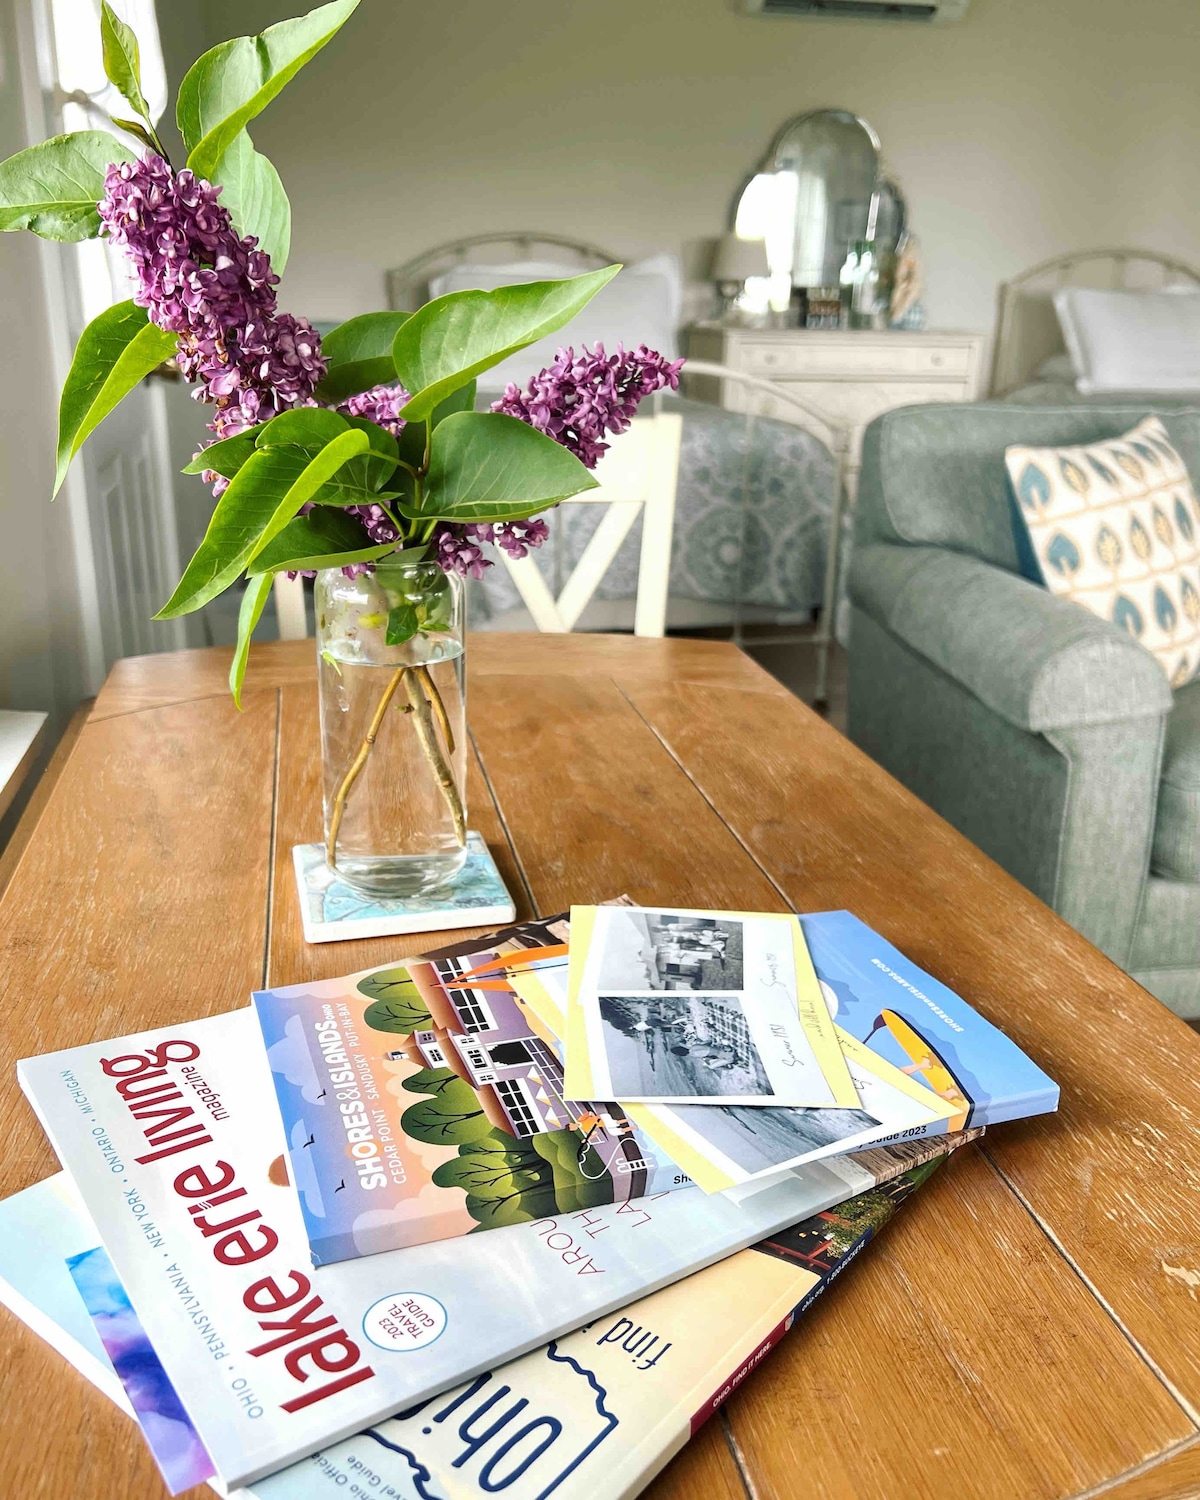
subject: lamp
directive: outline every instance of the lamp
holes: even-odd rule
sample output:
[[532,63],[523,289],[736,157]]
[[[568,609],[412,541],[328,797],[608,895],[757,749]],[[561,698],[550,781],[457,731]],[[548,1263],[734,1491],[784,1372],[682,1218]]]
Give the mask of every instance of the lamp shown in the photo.
[[719,240],[712,264],[711,277],[717,284],[723,303],[722,316],[730,313],[738,296],[742,293],[747,279],[751,277],[767,277],[770,273],[765,240],[743,238],[734,233],[727,233]]

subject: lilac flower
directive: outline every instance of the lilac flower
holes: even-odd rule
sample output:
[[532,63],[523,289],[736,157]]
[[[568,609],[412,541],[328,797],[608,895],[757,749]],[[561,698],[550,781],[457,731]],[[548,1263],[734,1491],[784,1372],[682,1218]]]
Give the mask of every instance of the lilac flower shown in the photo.
[[491,410],[519,418],[569,449],[589,468],[594,468],[608,447],[603,437],[626,431],[643,397],[666,388],[677,391],[683,359],[672,362],[643,345],[628,353],[619,344],[617,353],[609,356],[599,342],[591,352],[584,345],[582,355],[576,356],[573,348],[560,348],[552,365],[535,376],[524,392],[511,382]]
[[435,560],[444,572],[481,579],[491,563],[483,554],[480,542],[490,540],[491,526],[459,525],[441,523],[435,536],[436,548]]
[[382,384],[347,399],[337,409],[345,415],[363,417],[384,428],[397,438],[405,425],[404,419],[399,416],[400,409],[409,399],[409,394],[400,384]]
[[211,427],[220,437],[233,436],[286,409],[308,403],[326,367],[316,331],[304,320],[277,311],[275,289],[279,279],[254,237],[238,238],[227,210],[217,201],[221,190],[185,169],[176,174],[162,158],[152,154],[143,161],[110,165],[99,210],[105,234],[126,253],[138,280],[134,300],[157,326],[178,336],[178,362],[185,378],[199,386],[193,395],[217,408]]

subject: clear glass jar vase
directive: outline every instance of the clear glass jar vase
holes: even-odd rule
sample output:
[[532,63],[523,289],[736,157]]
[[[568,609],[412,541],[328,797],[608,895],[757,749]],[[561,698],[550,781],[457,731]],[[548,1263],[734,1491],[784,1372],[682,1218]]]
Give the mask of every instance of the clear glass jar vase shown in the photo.
[[[372,572],[349,578],[335,568],[318,573],[315,588],[327,864],[351,887],[373,897],[403,897],[431,892],[454,878],[466,860],[466,753],[463,584],[433,563],[392,562],[384,558]],[[411,632],[400,644],[388,644],[389,620],[393,637]]]

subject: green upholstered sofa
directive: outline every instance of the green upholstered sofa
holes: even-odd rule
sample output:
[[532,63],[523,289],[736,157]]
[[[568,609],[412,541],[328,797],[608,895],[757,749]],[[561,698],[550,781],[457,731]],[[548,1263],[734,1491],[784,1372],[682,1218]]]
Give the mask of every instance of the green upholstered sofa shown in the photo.
[[[1157,661],[1122,630],[1019,576],[1002,455],[1009,444],[1064,445],[1119,435],[1154,408],[1118,403],[1066,408],[1024,407],[1001,403],[920,406],[885,413],[865,433],[850,578],[849,733],[857,743],[1181,1016],[1200,1016],[1200,679],[1172,693]],[[1159,412],[1200,493],[1200,409]]]

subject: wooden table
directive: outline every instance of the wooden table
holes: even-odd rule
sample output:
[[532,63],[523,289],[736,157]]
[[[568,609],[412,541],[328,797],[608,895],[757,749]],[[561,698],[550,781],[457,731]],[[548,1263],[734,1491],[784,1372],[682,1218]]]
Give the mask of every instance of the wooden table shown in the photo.
[[[1000,1128],[953,1160],[657,1482],[656,1500],[882,1500],[1110,1496],[1114,1500],[1156,1500],[1200,1494],[1199,1038],[967,842],[731,646],[701,642],[505,635],[476,638],[471,649],[471,823],[486,835],[525,917],[627,892],[640,902],[760,910],[851,908],[1000,1025],[1062,1084],[1059,1115]],[[12,1077],[15,1058],[239,1006],[253,987],[343,973],[418,948],[420,938],[305,947],[291,872],[290,846],[320,837],[313,645],[300,642],[254,649],[242,715],[227,700],[225,652],[202,651],[129,660],[114,668],[39,820],[0,910],[0,966],[5,988],[2,1192],[13,1192],[54,1169],[54,1160]],[[3,1313],[3,1492],[17,1500],[145,1500],[162,1492],[152,1464],[130,1424],[16,1321]]]

